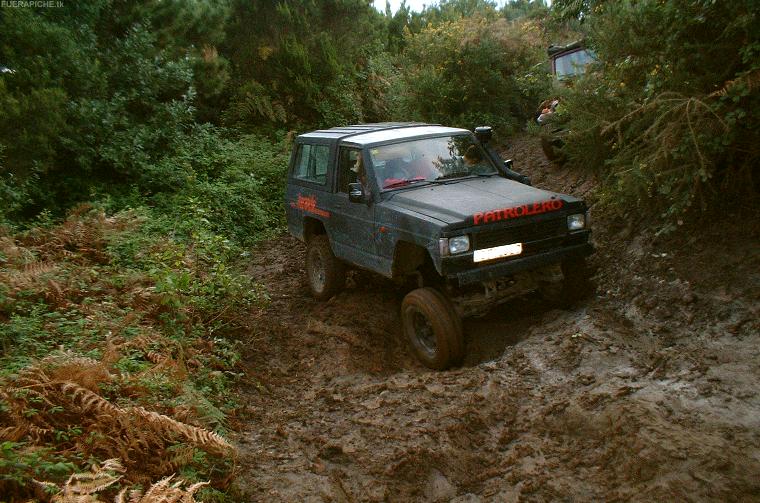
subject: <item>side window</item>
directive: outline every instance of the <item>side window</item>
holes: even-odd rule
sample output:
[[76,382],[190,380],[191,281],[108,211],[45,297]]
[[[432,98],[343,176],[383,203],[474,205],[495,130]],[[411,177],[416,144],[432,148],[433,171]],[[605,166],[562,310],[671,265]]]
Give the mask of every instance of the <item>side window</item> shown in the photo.
[[[354,183],[360,181],[359,176],[360,172],[364,177],[363,165],[361,155],[361,150],[343,147],[341,147],[339,152],[338,169],[338,192],[349,193],[349,183]],[[366,189],[366,182],[365,185],[365,191]]]
[[327,172],[329,156],[329,147],[326,145],[319,145],[301,144],[299,148],[293,175],[294,178],[324,185],[327,179]]

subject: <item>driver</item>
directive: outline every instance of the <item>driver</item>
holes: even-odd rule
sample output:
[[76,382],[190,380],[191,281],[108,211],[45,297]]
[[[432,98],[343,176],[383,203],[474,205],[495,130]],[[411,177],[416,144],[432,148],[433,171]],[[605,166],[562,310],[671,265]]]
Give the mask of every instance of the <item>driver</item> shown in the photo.
[[482,152],[476,145],[472,144],[467,149],[463,157],[463,161],[465,166],[469,168],[475,167],[479,165],[483,162]]
[[366,172],[361,155],[358,155],[356,160],[351,170],[356,176],[357,181],[360,183],[365,194],[369,194],[370,188],[367,182],[367,176]]

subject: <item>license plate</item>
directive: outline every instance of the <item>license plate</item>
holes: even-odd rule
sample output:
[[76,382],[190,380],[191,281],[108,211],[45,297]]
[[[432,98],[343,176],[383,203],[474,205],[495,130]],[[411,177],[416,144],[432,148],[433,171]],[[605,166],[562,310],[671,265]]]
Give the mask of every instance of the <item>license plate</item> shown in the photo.
[[515,243],[491,248],[475,250],[473,256],[474,262],[480,262],[518,255],[522,253],[522,243]]

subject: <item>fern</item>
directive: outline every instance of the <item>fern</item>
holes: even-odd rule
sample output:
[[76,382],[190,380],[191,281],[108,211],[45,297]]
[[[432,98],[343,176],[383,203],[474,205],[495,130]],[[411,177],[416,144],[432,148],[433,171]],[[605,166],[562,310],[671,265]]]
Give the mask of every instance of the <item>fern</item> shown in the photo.
[[[42,445],[55,440],[60,447],[68,445],[89,456],[102,454],[120,458],[125,467],[140,470],[127,477],[145,482],[147,477],[168,475],[193,459],[192,448],[197,448],[217,456],[234,458],[235,450],[229,442],[216,433],[178,421],[168,416],[139,407],[121,407],[108,401],[100,394],[98,384],[112,382],[113,378],[98,361],[66,353],[51,356],[20,372],[13,386],[0,387],[0,397],[8,406],[4,416],[0,414],[0,439],[14,441],[24,439]],[[75,493],[74,482],[93,484],[104,487],[108,480],[87,476],[70,478],[71,494]],[[190,450],[175,452],[170,451],[177,442],[187,444]],[[169,461],[157,464],[150,461],[156,459]],[[77,430],[81,433],[72,435],[68,432]]]
[[263,118],[276,123],[283,123],[287,121],[287,115],[286,110],[282,103],[271,97],[264,86],[255,81],[250,81],[239,89],[227,113],[227,118],[232,121],[245,123],[254,122],[258,119]]
[[[101,465],[93,465],[90,471],[72,474],[61,488],[48,482],[36,482],[47,489],[59,489],[60,493],[52,497],[52,503],[100,503],[105,501],[98,497],[100,493],[110,488],[115,484],[122,480],[125,470],[119,459],[108,459]],[[142,490],[128,487],[123,488],[113,500],[117,503],[195,503],[194,494],[209,482],[194,483],[183,489],[186,483],[182,480],[172,481],[175,475],[170,475],[151,485],[143,495]]]
[[710,94],[709,97],[723,97],[728,95],[732,90],[741,85],[745,85],[750,92],[760,87],[760,69],[755,69],[735,79],[729,81],[720,89]]

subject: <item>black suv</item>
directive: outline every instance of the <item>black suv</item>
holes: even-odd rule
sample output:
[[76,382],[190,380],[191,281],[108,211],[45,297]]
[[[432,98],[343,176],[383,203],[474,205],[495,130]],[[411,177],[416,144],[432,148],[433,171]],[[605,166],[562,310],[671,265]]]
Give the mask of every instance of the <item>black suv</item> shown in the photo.
[[460,362],[466,353],[461,318],[483,314],[497,304],[536,290],[562,300],[581,293],[587,285],[585,259],[593,250],[589,237],[587,207],[581,199],[531,187],[527,178],[511,170],[511,161],[502,161],[488,144],[492,133],[489,127],[476,128],[475,134],[467,130],[420,123],[384,123],[348,126],[310,132],[297,137],[291,158],[286,196],[287,221],[290,233],[307,243],[306,272],[312,295],[326,301],[344,286],[347,266],[376,272],[410,289],[401,306],[403,329],[419,359],[428,367],[442,370]]

